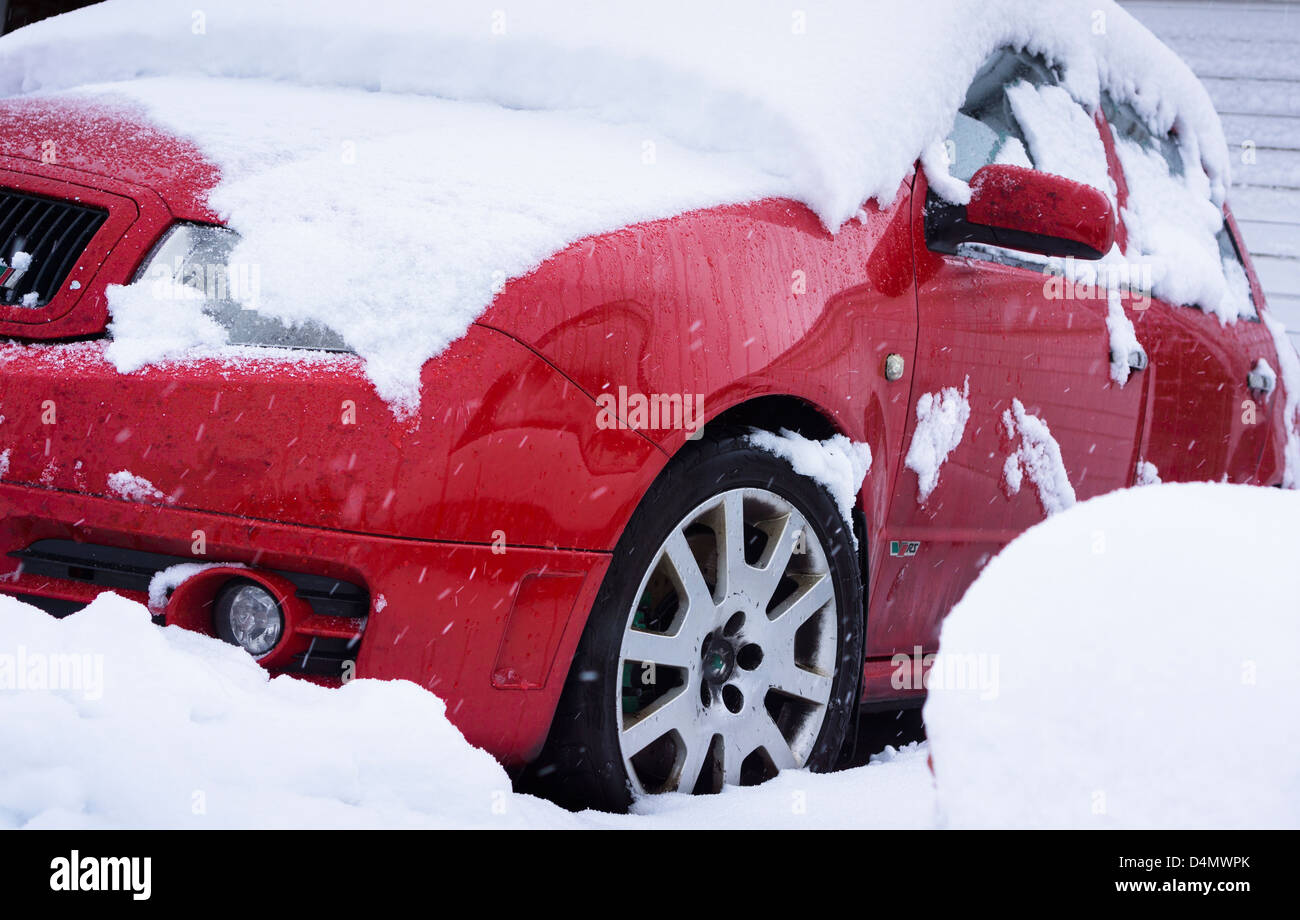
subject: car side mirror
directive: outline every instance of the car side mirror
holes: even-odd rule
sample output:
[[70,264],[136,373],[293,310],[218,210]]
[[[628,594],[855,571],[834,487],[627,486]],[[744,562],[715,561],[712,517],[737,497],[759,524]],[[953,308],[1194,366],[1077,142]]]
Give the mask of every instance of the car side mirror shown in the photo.
[[971,242],[1051,256],[1069,256],[1092,260],[1101,259],[1115,244],[1115,213],[1108,197],[1098,189],[1061,177],[1010,164],[993,164],[982,167],[970,180],[972,194],[969,204],[962,206],[932,200],[926,212],[927,243],[936,251],[953,253],[962,242]]

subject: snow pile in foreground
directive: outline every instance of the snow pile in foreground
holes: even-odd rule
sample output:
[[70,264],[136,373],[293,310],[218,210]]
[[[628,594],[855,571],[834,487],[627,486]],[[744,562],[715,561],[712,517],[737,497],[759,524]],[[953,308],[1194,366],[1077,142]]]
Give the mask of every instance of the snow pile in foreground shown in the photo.
[[949,826],[1072,827],[1300,827],[1300,670],[1294,661],[1300,630],[1300,495],[1239,485],[1155,485],[1096,498],[1051,518],[1022,535],[990,563],[944,624],[936,667],[945,676],[998,668],[998,692],[992,699],[952,678],[933,691],[925,709],[942,815]]
[[492,815],[492,803],[512,794],[505,772],[485,753],[469,747],[445,719],[443,702],[411,683],[356,680],[337,692],[293,679],[268,680],[266,672],[240,649],[194,633],[155,627],[143,606],[106,594],[84,611],[61,621],[9,598],[0,598],[5,638],[0,653],[0,747],[7,752],[0,770],[0,827],[226,827],[280,825],[320,827],[418,823],[457,826],[516,825],[545,810],[544,803],[517,802],[513,817]]
[[506,773],[488,754],[471,747],[446,719],[443,701],[412,683],[357,680],[332,690],[287,677],[271,679],[246,653],[206,636],[153,625],[144,606],[105,594],[83,611],[60,621],[9,597],[0,598],[0,762],[0,828],[104,827],[191,828],[270,827],[866,827],[923,827],[933,823],[931,783],[923,744],[879,755],[876,763],[829,777],[793,772],[759,788],[736,789],[703,800],[671,795],[642,803],[637,815],[570,814],[545,801],[513,793]]
[[1087,501],[1034,527],[990,563],[945,624],[926,716],[937,774],[932,783],[925,744],[887,751],[867,766],[828,776],[789,771],[768,784],[707,797],[673,795],[642,800],[633,815],[573,814],[512,790],[504,770],[447,722],[442,701],[412,683],[357,680],[336,691],[266,673],[243,652],[209,637],[152,625],[145,607],[109,594],[63,621],[0,595],[0,827],[102,827],[777,827],[1080,826],[1085,827],[1300,826],[1300,740],[1295,729],[1300,677],[1292,656],[1300,643],[1299,494],[1236,485],[1151,485]]
[[[194,139],[223,170],[212,204],[244,238],[233,259],[261,268],[257,312],[291,321],[315,320],[334,329],[363,357],[382,396],[409,410],[418,398],[420,364],[463,333],[505,283],[581,237],[699,207],[780,195],[805,202],[831,230],[854,216],[867,198],[888,202],[922,153],[940,183],[944,139],[979,65],[999,46],[1028,48],[1061,66],[1070,95],[1095,107],[1103,90],[1129,103],[1160,133],[1174,127],[1198,150],[1218,202],[1230,178],[1226,143],[1208,96],[1185,65],[1112,0],[922,0],[906,5],[858,0],[823,0],[794,9],[776,0],[662,0],[656,3],[543,0],[507,9],[492,1],[212,0],[196,11],[164,0],[118,0],[21,29],[0,41],[0,95],[58,91],[96,84],[139,102],[162,125]],[[113,306],[122,333],[151,336],[137,348],[120,348],[127,366],[177,353],[186,343],[213,346],[211,324],[169,316],[174,335],[160,335],[137,313],[176,309],[119,293]]]

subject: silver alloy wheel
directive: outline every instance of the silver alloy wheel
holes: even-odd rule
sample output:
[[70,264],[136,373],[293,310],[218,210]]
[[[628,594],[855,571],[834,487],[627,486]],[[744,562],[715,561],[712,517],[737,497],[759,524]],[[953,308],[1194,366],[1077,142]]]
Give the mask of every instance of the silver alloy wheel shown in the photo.
[[792,503],[767,489],[747,488],[724,492],[695,507],[668,535],[643,578],[627,620],[618,656],[623,695],[617,706],[620,751],[635,793],[715,791],[725,784],[759,782],[782,769],[804,767],[813,751],[825,718],[835,676],[838,630],[835,593],[826,553],[815,533]]

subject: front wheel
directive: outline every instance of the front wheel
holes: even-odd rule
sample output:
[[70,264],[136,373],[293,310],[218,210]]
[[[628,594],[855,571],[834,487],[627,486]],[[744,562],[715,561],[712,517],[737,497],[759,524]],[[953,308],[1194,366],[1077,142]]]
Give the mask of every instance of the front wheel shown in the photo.
[[834,501],[820,485],[795,474],[784,461],[737,438],[688,446],[651,488],[620,541],[578,649],[546,749],[531,770],[545,793],[566,806],[625,810],[635,796],[664,792],[717,792],[724,785],[753,785],[789,768],[830,769],[838,758],[853,713],[862,659],[862,588],[855,542]]

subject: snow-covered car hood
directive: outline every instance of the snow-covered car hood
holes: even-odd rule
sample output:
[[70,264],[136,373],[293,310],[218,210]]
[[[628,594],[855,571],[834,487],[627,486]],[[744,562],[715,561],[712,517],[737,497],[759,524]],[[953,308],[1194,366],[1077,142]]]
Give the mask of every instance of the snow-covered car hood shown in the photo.
[[[823,0],[792,12],[788,4],[753,0],[584,3],[577,0],[539,0],[504,11],[494,2],[212,0],[196,11],[161,0],[114,0],[20,30],[0,41],[0,95],[73,93],[77,98],[137,106],[156,124],[192,142],[221,172],[207,205],[243,236],[235,258],[261,266],[259,311],[293,323],[311,320],[333,327],[364,359],[379,393],[399,407],[418,404],[420,366],[465,332],[507,283],[578,239],[697,208],[782,196],[807,204],[833,232],[872,198],[887,203],[920,157],[936,177],[946,175],[942,144],[971,79],[990,53],[1002,46],[1024,47],[1053,61],[1074,97],[1094,105],[1103,90],[1132,103],[1157,131],[1173,129],[1198,152],[1218,202],[1229,180],[1226,144],[1208,95],[1177,56],[1110,0],[925,0],[905,6],[859,0]],[[159,308],[121,288],[109,298],[115,318]],[[172,334],[155,358],[174,356],[179,338]],[[150,357],[148,342],[130,353]]]
[[22,96],[0,99],[0,155],[20,161],[12,165],[20,171],[59,172],[67,170],[138,185],[155,192],[178,219],[215,222],[220,218],[207,204],[208,195],[218,182],[219,171],[195,145],[153,124],[143,110],[123,105],[64,96]]

